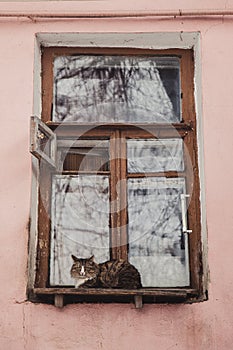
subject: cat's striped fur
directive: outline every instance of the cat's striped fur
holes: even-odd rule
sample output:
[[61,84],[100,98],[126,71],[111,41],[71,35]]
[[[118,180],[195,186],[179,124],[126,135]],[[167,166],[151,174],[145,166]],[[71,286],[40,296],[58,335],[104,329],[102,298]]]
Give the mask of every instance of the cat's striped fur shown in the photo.
[[74,262],[70,271],[71,277],[75,279],[76,284],[76,288],[110,288],[133,289],[137,289],[142,287],[140,275],[137,269],[131,264],[127,261],[123,260],[113,260],[107,261],[103,263],[98,264],[94,262],[94,258],[93,256],[88,259],[84,259],[78,258],[73,255],[72,256]]

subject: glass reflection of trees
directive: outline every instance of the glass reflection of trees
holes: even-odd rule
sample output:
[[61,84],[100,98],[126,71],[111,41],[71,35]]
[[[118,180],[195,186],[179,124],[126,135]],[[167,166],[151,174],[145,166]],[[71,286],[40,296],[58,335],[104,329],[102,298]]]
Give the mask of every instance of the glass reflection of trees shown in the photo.
[[71,254],[86,258],[94,254],[96,262],[102,262],[109,259],[109,181],[107,176],[82,176],[56,175],[53,180],[52,193],[52,225],[50,267],[50,285],[72,285],[73,283],[69,273],[71,264]]
[[182,221],[180,197],[185,191],[185,182],[183,178],[175,179],[168,179],[160,178],[128,179],[128,208],[129,224],[128,228],[129,250],[129,260],[137,267],[141,274],[143,286],[184,286],[189,284],[189,264],[187,252],[187,242],[184,238],[182,231]]
[[55,58],[54,65],[54,101],[53,120],[59,122],[64,121],[77,122],[153,122],[180,122],[180,92],[179,59],[170,57],[161,57],[109,56],[90,56],[82,55],[80,56],[60,56]]

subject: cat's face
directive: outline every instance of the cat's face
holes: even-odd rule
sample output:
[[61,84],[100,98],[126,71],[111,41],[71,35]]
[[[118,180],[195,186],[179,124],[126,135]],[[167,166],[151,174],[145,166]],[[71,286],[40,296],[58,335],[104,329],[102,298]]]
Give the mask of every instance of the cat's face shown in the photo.
[[99,270],[98,263],[97,265],[94,261],[94,256],[91,257],[87,259],[77,258],[76,256],[72,255],[73,262],[74,262],[71,269],[71,276],[74,278],[85,279],[89,279],[93,278],[98,275]]

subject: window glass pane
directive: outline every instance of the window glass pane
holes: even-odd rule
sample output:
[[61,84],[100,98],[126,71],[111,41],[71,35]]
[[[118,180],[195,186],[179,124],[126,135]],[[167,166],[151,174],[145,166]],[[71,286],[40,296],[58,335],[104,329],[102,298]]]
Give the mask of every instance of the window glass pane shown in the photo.
[[188,245],[187,236],[182,234],[181,194],[185,193],[185,180],[181,178],[168,179],[164,177],[157,178],[128,179],[128,215],[129,221],[128,226],[129,248],[129,261],[139,270],[142,280],[143,287],[180,287],[189,285],[189,272]]
[[180,63],[178,57],[132,56],[84,55],[77,56],[59,56],[54,59],[54,86],[53,121],[62,122],[89,122],[114,123],[120,122],[149,123],[153,122],[164,123],[173,123],[181,121],[180,100]]
[[67,171],[102,171],[109,171],[109,140],[75,140],[77,141],[69,140],[60,140],[58,144],[60,152],[60,159],[59,169]]
[[96,263],[102,262],[109,259],[109,180],[107,176],[73,176],[57,175],[53,177],[52,192],[51,227],[51,244],[50,267],[50,285],[73,285],[74,281],[70,276],[70,270],[72,263],[71,253],[79,257],[87,258],[94,254]]
[[161,139],[157,140],[145,139],[136,139],[134,140],[127,140],[127,152],[128,172],[131,173],[142,172],[140,173],[149,172],[177,171],[184,171],[183,154],[183,139]]

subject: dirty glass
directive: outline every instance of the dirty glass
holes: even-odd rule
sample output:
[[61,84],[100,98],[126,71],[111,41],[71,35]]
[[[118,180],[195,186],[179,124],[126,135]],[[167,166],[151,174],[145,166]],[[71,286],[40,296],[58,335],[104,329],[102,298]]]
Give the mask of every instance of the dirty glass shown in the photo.
[[132,139],[127,141],[127,167],[129,173],[135,173],[172,171],[184,171],[183,154],[183,143],[182,139],[161,139],[157,140],[145,139]]
[[181,194],[185,193],[185,181],[183,178],[169,179],[162,177],[154,178],[128,179],[128,215],[129,221],[128,228],[129,250],[129,260],[133,265],[137,267],[141,275],[143,287],[180,287],[189,285],[189,269],[188,246],[188,237],[183,233],[182,226],[182,217]]
[[97,263],[109,260],[109,180],[107,176],[93,175],[78,176],[64,175],[54,175],[52,185],[51,234],[50,271],[50,285],[74,285],[74,281],[70,278],[70,270],[72,263],[71,253],[79,257],[87,258],[94,254]]
[[53,114],[52,119],[56,122],[73,122],[126,123],[175,123],[181,121],[181,111],[180,64],[179,57],[137,56],[84,55],[77,56],[59,56],[54,58],[54,75]]

